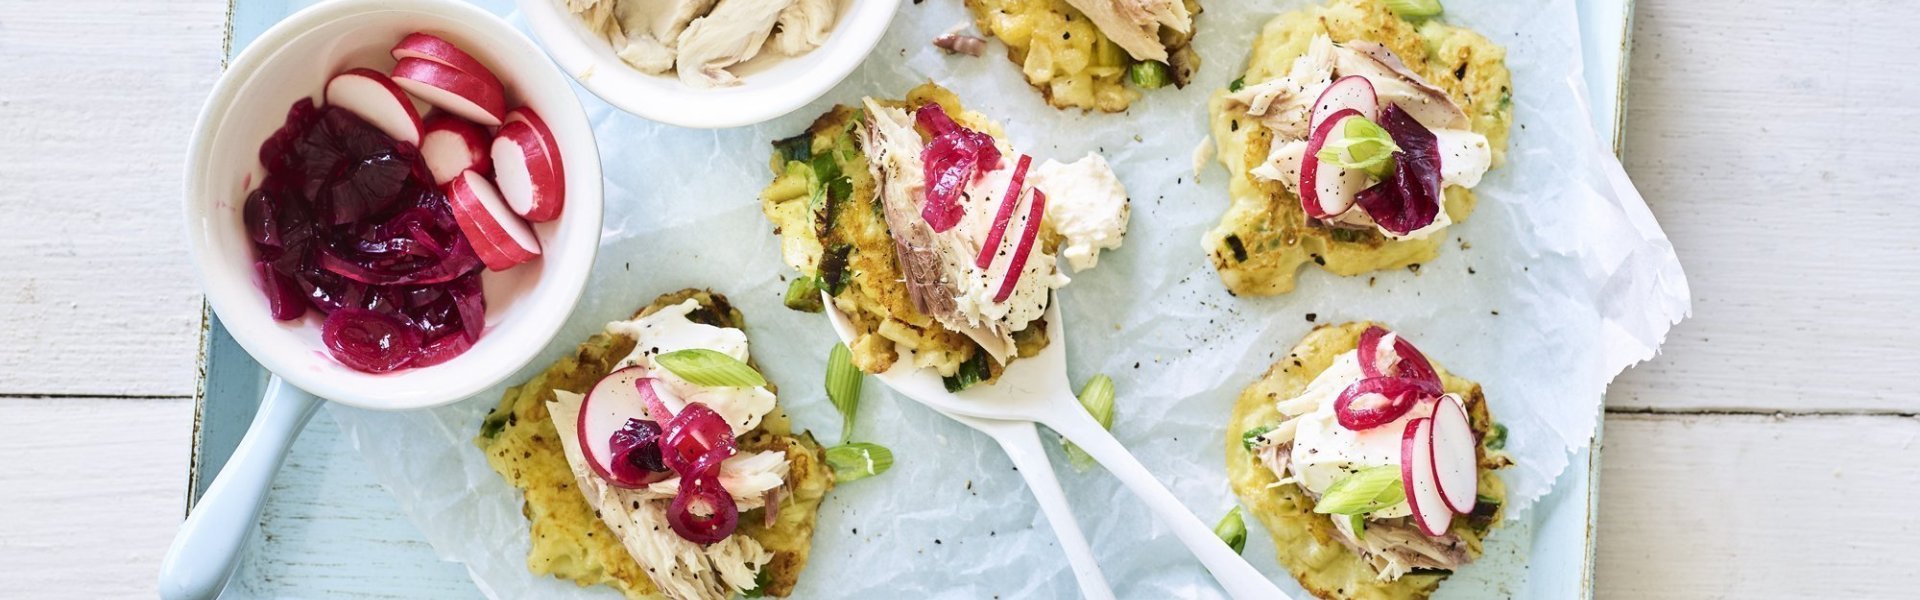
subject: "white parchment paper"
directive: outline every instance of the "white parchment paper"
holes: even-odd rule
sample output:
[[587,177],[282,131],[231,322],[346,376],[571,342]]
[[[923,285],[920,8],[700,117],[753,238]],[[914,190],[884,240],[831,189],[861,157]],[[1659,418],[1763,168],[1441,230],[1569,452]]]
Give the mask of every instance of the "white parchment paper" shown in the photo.
[[[1205,100],[1241,71],[1254,33],[1268,19],[1302,1],[1208,0],[1196,44],[1205,64],[1187,90],[1151,92],[1124,115],[1062,113],[1046,107],[993,42],[986,57],[943,56],[926,42],[968,18],[957,0],[904,4],[888,35],[863,67],[819,102],[763,126],[714,132],[661,126],[620,112],[579,91],[595,127],[606,176],[604,242],[587,295],[557,338],[511,381],[523,381],[613,319],[624,317],[663,292],[704,286],[729,295],[745,313],[753,349],[799,426],[837,440],[839,420],[819,384],[834,337],[823,316],[788,311],[779,303],[787,271],[755,196],[768,182],[769,141],[796,134],[827,107],[869,95],[896,97],[928,78],[957,91],[968,105],[1000,120],[1016,146],[1041,158],[1073,159],[1093,149],[1109,157],[1132,196],[1134,216],[1126,245],[1062,291],[1073,380],[1108,373],[1118,384],[1115,434],[1203,520],[1213,521],[1235,504],[1222,468],[1223,426],[1237,392],[1316,324],[1369,318],[1391,323],[1446,368],[1483,383],[1494,413],[1508,428],[1517,466],[1504,472],[1516,518],[1489,542],[1488,556],[1444,585],[1443,597],[1542,596],[1530,584],[1535,522],[1527,507],[1549,492],[1572,451],[1590,443],[1606,385],[1621,369],[1652,356],[1669,328],[1689,311],[1687,286],[1672,247],[1589,123],[1573,1],[1447,1],[1447,19],[1482,32],[1506,47],[1515,83],[1515,122],[1507,164],[1484,179],[1477,212],[1445,233],[1456,240],[1421,268],[1345,279],[1309,269],[1292,294],[1259,299],[1230,297],[1209,267],[1198,240],[1226,206],[1225,171],[1211,162],[1196,182],[1190,155],[1206,134]],[[890,393],[869,379],[857,437],[893,447],[898,462],[890,473],[837,488],[827,500],[798,598],[1071,598],[1076,589],[1050,532],[1016,473],[992,441]],[[328,407],[377,475],[443,558],[465,563],[484,592],[495,598],[615,598],[614,592],[531,575],[525,567],[527,532],[519,494],[491,471],[471,440],[499,389],[432,412],[387,413]],[[1070,470],[1055,449],[1055,464],[1107,575],[1123,598],[1222,598],[1197,562],[1113,478]],[[1250,519],[1249,559],[1289,590],[1299,589],[1275,564],[1267,535]]]

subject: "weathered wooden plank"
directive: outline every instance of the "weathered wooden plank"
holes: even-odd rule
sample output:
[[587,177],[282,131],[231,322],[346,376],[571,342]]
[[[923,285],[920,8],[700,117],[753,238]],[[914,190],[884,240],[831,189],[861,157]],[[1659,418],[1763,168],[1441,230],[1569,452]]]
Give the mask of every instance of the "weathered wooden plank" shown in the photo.
[[0,437],[0,497],[0,571],[0,596],[19,598],[129,598],[153,596],[158,566],[183,515],[192,416],[191,399],[0,398],[0,412],[19,425]]
[[1913,552],[1920,526],[1913,516],[1915,491],[1920,489],[1920,419],[1882,416],[1841,416],[1613,415],[1608,420],[1601,483],[1597,597],[1646,599],[1879,598],[1913,597],[1913,583],[1903,576],[1920,572],[1920,555]]
[[1907,375],[1888,366],[1920,362],[1920,321],[1909,317],[1920,296],[1920,243],[1910,230],[1920,223],[1920,203],[1911,201],[1920,179],[1908,146],[1920,127],[1920,79],[1901,66],[1920,62],[1920,37],[1912,34],[1912,4],[1893,0],[1857,0],[1813,6],[1797,0],[1716,1],[1638,0],[1625,146],[1627,167],[1677,248],[1694,294],[1694,317],[1674,329],[1661,357],[1617,381],[1609,402],[1616,407],[1920,411]]
[[186,395],[192,393],[199,301],[183,238],[181,184],[186,145],[197,110],[220,67],[226,0],[179,0],[164,2],[76,0],[59,2],[3,2],[0,11],[0,232],[0,345],[0,395]]

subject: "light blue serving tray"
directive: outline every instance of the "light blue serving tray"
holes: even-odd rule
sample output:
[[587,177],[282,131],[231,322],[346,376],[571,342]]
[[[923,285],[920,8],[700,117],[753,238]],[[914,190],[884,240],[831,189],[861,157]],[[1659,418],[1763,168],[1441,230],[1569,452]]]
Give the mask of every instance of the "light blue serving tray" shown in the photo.
[[[296,442],[275,481],[255,535],[224,598],[473,598],[482,596],[460,564],[441,560],[373,477],[331,418],[315,418]],[[266,382],[266,372],[232,339],[211,312],[205,310],[188,495],[190,507],[223,466],[251,422]],[[1564,580],[1564,584],[1536,589],[1577,590],[1588,599],[1592,596],[1600,430],[1590,447],[1578,453],[1549,496],[1537,503],[1536,539],[1554,541],[1532,545],[1531,577]],[[1596,128],[1620,150],[1634,0],[1579,0],[1586,82]],[[225,32],[228,58],[284,16],[313,3],[309,0],[233,0]],[[508,0],[483,0],[476,3],[504,15],[512,8]]]

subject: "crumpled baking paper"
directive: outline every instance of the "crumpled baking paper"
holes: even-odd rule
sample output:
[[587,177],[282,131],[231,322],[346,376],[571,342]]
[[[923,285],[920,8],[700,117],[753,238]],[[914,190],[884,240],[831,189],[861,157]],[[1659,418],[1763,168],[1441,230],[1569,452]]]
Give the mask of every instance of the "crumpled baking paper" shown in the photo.
[[[822,389],[825,359],[835,339],[824,317],[782,308],[786,269],[756,195],[769,180],[769,141],[796,134],[833,103],[854,103],[863,95],[896,97],[929,78],[956,91],[970,107],[1000,120],[1017,147],[1040,158],[1073,159],[1093,150],[1107,155],[1131,193],[1134,213],[1126,245],[1062,290],[1073,381],[1108,373],[1119,388],[1114,434],[1206,522],[1236,505],[1221,466],[1226,420],[1236,395],[1316,324],[1373,318],[1393,325],[1449,370],[1483,383],[1494,414],[1510,428],[1508,447],[1519,463],[1504,472],[1516,518],[1491,538],[1487,556],[1443,586],[1442,597],[1538,596],[1528,570],[1535,514],[1524,509],[1549,491],[1574,450],[1590,443],[1607,383],[1623,368],[1652,356],[1669,328],[1689,311],[1687,286],[1672,247],[1593,129],[1586,111],[1573,1],[1448,1],[1446,19],[1482,32],[1509,50],[1516,116],[1507,164],[1484,179],[1476,212],[1444,233],[1451,238],[1435,261],[1410,269],[1344,278],[1309,269],[1294,292],[1269,299],[1226,295],[1198,242],[1227,204],[1224,169],[1211,162],[1196,179],[1191,156],[1206,135],[1206,98],[1241,72],[1254,34],[1269,17],[1303,3],[1208,0],[1196,43],[1204,63],[1193,86],[1147,93],[1126,115],[1084,114],[1048,109],[993,41],[986,57],[945,56],[927,42],[969,18],[957,0],[903,3],[889,33],[863,66],[825,98],[767,125],[720,131],[678,129],[624,114],[579,89],[595,128],[606,178],[603,244],[588,292],[558,337],[511,381],[523,381],[612,320],[625,317],[660,294],[691,286],[727,293],[745,313],[753,350],[799,426],[838,440],[839,420]],[[993,441],[889,392],[869,378],[855,438],[890,446],[898,462],[886,475],[839,486],[825,503],[798,598],[1059,598],[1078,594],[1068,568],[1023,482]],[[396,413],[328,407],[370,467],[442,557],[466,564],[482,591],[494,598],[616,598],[615,592],[529,574],[520,494],[492,472],[471,440],[499,391],[439,409]],[[1217,598],[1225,596],[1163,526],[1105,472],[1074,473],[1054,448],[1054,462],[1110,581],[1122,598]],[[1250,519],[1249,560],[1289,590],[1299,590],[1275,563],[1266,534]]]

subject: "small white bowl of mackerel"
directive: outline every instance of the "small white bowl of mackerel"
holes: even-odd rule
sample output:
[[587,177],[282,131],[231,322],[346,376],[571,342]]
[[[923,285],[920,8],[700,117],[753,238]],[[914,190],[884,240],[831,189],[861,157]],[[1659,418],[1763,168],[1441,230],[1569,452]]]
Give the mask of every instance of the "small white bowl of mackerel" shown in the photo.
[[899,6],[901,0],[518,0],[518,5],[539,42],[566,73],[599,98],[627,112],[661,123],[694,128],[724,128],[751,125],[783,116],[824,95],[860,65],[881,39]]

